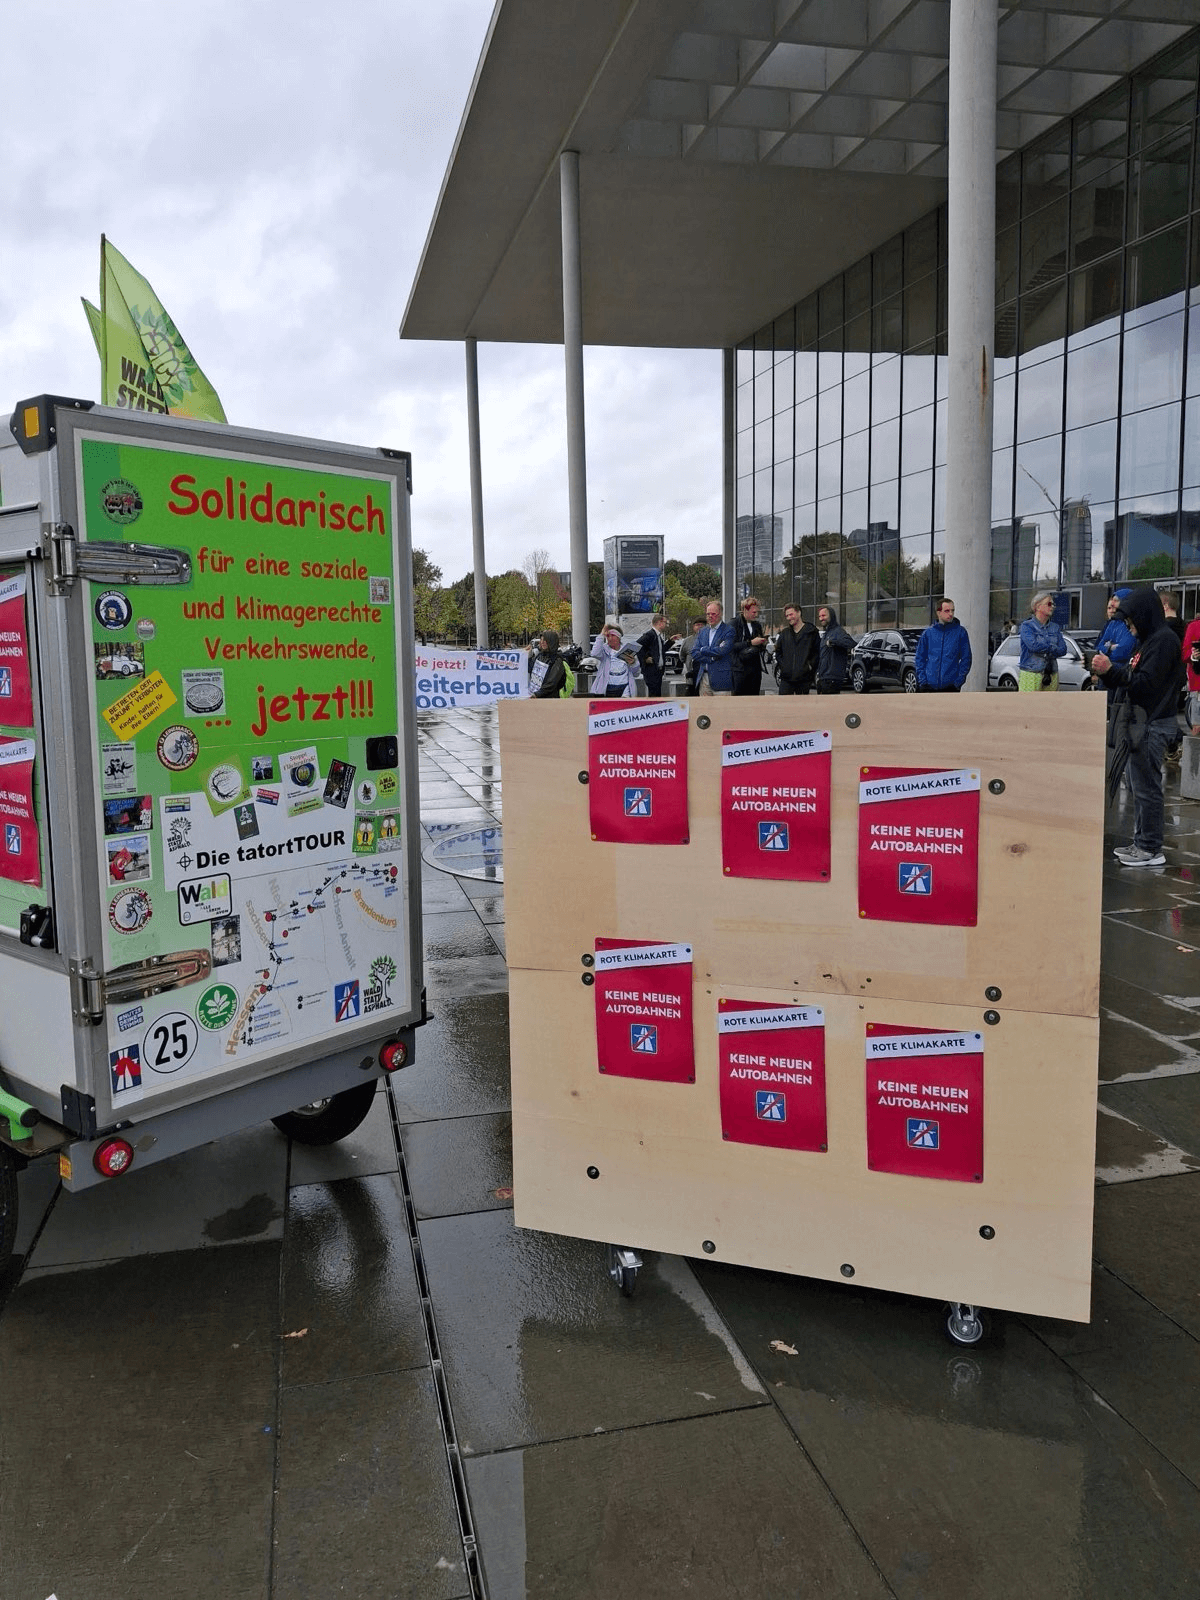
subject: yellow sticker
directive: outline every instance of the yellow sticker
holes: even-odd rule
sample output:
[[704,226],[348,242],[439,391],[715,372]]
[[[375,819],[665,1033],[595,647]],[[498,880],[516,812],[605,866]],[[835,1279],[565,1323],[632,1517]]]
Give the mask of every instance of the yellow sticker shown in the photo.
[[156,670],[103,711],[103,716],[117,737],[127,741],[177,702],[177,698],[160,672]]
[[60,1179],[64,1181],[69,1181],[72,1177],[72,1164],[70,1159],[67,1155],[60,1153],[58,1158]]

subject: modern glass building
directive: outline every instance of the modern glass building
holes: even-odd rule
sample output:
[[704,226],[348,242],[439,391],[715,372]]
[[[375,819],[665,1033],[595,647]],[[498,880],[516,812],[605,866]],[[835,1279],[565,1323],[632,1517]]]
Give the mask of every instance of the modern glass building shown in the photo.
[[[1188,617],[1200,611],[1200,156],[1196,95],[1200,47],[1192,34],[998,166],[990,629],[1023,615],[1037,586],[1065,591],[1075,625],[1098,625],[1112,584],[1176,579]],[[946,540],[946,209],[942,206],[896,235],[739,344],[736,361],[736,580],[739,593],[755,592],[775,619],[788,601],[834,607],[851,631],[886,625],[925,625],[941,586]]]

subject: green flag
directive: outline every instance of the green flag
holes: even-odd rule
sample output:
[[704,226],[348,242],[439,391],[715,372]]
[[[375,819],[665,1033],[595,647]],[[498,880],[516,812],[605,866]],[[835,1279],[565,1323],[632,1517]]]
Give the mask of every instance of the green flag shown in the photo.
[[104,403],[135,409],[167,411],[171,414],[224,423],[227,419],[217,394],[197,364],[174,323],[149,284],[102,235],[101,322]]
[[80,297],[85,311],[98,355],[102,356],[103,351],[102,332],[102,314],[99,308],[88,301],[85,297]]

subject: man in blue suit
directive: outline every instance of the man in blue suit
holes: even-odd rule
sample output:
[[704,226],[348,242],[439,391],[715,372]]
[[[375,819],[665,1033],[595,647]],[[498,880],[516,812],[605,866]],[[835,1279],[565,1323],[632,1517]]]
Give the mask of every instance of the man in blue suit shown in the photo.
[[723,608],[719,602],[713,601],[706,606],[706,624],[697,637],[691,658],[698,693],[703,696],[731,695],[733,690],[732,657],[735,636],[733,627],[722,620]]

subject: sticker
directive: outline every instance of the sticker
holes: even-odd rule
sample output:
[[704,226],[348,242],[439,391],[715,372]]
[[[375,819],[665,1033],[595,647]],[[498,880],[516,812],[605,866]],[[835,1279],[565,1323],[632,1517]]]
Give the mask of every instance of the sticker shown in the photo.
[[320,786],[320,770],[316,746],[310,746],[279,755],[279,765],[289,817],[322,808],[324,802]]
[[361,1009],[361,996],[360,985],[358,979],[334,985],[334,1009],[335,1021],[340,1023],[358,1017]]
[[128,626],[132,616],[132,607],[130,601],[122,592],[114,590],[106,590],[99,595],[94,604],[94,614],[100,625],[106,629],[115,631]]
[[117,1023],[118,1029],[123,1032],[142,1025],[144,1020],[144,1008],[140,1005],[136,1005],[117,1014]]
[[184,705],[188,714],[208,716],[219,715],[225,711],[225,693],[223,668],[200,670],[184,670],[181,674]]
[[26,579],[24,573],[19,573],[0,581],[0,721],[15,728],[31,728],[33,723],[32,690],[25,616]]
[[251,758],[251,776],[252,782],[272,782],[275,777],[275,768],[273,755],[256,755]]
[[828,1146],[826,1099],[824,1010],[819,1007],[765,1003],[723,998],[718,1001],[718,1062],[722,1135],[725,1140],[797,1151],[824,1152]]
[[118,1094],[141,1088],[141,1075],[139,1046],[132,1042],[110,1052],[111,1093],[114,1097]]
[[165,850],[171,855],[176,855],[191,848],[191,839],[193,820],[190,814],[179,814],[168,811],[168,807],[164,804],[163,831],[163,842]]
[[390,993],[390,985],[397,977],[397,965],[393,958],[387,955],[381,955],[372,962],[369,971],[369,981],[362,991],[363,1009],[365,1015],[392,1006],[393,1002]]
[[933,885],[933,868],[931,863],[902,860],[898,864],[898,885],[900,893],[905,894],[928,895],[932,893]]
[[129,934],[140,931],[151,919],[153,912],[152,904],[144,889],[126,888],[117,895],[110,904],[108,913],[110,924],[118,933]]
[[154,639],[156,635],[156,624],[150,618],[140,618],[135,625],[135,632],[138,638],[147,642]]
[[103,801],[104,834],[108,836],[147,832],[153,827],[153,800],[150,794],[118,799],[107,799]]
[[155,670],[140,683],[103,710],[103,716],[119,739],[128,740],[177,702],[175,695],[159,671]]
[[230,915],[232,903],[231,881],[229,873],[215,873],[205,877],[180,881],[177,890],[179,923],[185,926],[204,921],[209,921]]
[[101,509],[108,520],[120,526],[128,526],[137,520],[143,509],[143,501],[139,490],[135,484],[123,478],[114,478],[105,484],[101,492]]
[[959,1032],[871,1022],[865,1031],[867,1162],[870,1171],[895,1173],[911,1177],[982,1183],[984,1171],[984,1060],[982,1033],[971,1030]]
[[356,767],[335,758],[331,761],[325,785],[323,798],[326,804],[344,809],[347,805],[351,793]]
[[609,700],[590,702],[588,722],[588,802],[592,840],[643,844],[682,844],[688,841],[687,768],[688,708],[686,701],[642,701],[626,703]]
[[0,878],[13,882],[36,885],[41,884],[39,830],[34,810],[33,781],[36,745],[32,737],[12,740],[0,739],[0,817],[3,821],[3,849],[0,853]]
[[209,986],[201,995],[197,1004],[196,1019],[200,1026],[210,1031],[219,1031],[231,1022],[236,1014],[238,1003],[237,991],[228,983],[218,982]]
[[146,834],[133,834],[105,841],[109,884],[131,883],[148,880],[151,875],[150,841]]
[[98,680],[141,678],[145,675],[144,645],[139,642],[113,644],[97,641],[94,645],[95,675]]
[[245,799],[248,794],[248,788],[241,770],[236,761],[225,761],[212,768],[205,778],[205,792],[214,815],[219,815]]
[[255,799],[260,803],[272,806],[278,805],[280,796],[278,790],[261,788],[255,791]]
[[373,813],[356,813],[353,844],[353,853],[358,854],[369,854],[375,852],[377,843],[377,820]]
[[977,770],[876,767],[860,768],[859,799],[858,901],[860,917],[886,921],[970,927],[977,925],[980,794],[981,776]]
[[234,809],[234,818],[239,839],[247,839],[257,836],[260,831],[256,810],[253,802],[245,802],[237,805]]
[[692,947],[684,944],[596,938],[594,989],[597,1059],[599,1072],[623,1077],[678,1083],[695,1082],[695,1062],[692,1029]]
[[377,813],[377,847],[380,853],[385,853],[399,850],[401,846],[401,833],[399,812],[393,810]]
[[369,603],[373,605],[390,605],[392,601],[392,580],[388,577],[369,576],[368,580],[369,590]]
[[136,752],[133,743],[101,743],[101,764],[102,794],[106,797],[119,797],[133,795],[136,789]]
[[199,740],[194,731],[182,724],[173,724],[162,733],[157,742],[156,751],[159,762],[170,771],[177,772],[187,770],[196,762],[200,748]]
[[384,800],[397,796],[399,788],[397,773],[390,771],[377,773],[378,794]]
[[240,915],[234,914],[215,919],[210,924],[211,953],[213,967],[240,963],[242,956],[242,949],[240,925]]
[[721,751],[721,828],[723,873],[735,877],[819,882],[829,880],[831,866],[831,733],[818,730],[797,730],[782,734],[765,731],[725,731]]
[[141,1048],[143,1065],[150,1070],[162,1074],[169,1074],[181,1070],[194,1054],[200,1038],[198,1026],[191,1016],[182,1012],[171,1012],[157,1019],[146,1031]]
[[371,807],[374,803],[378,792],[376,784],[371,779],[364,779],[359,783],[355,792],[358,804],[364,807]]

